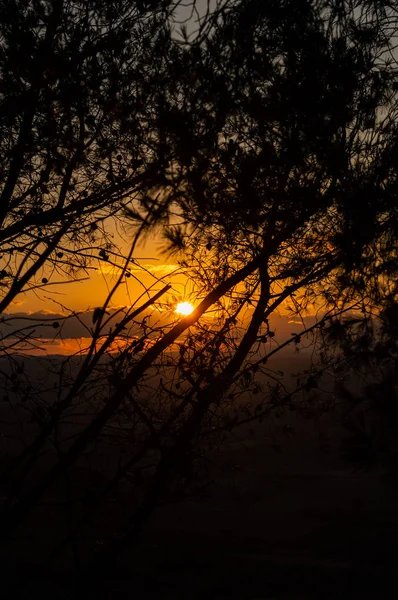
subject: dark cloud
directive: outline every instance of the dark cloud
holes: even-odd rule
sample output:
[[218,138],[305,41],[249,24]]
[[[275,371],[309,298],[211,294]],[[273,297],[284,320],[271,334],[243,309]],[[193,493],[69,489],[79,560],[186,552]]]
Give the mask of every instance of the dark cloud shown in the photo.
[[[41,343],[37,348],[37,353],[41,355],[43,351],[52,354],[60,354],[67,355],[85,351],[88,347],[92,337],[94,309],[74,315],[68,316],[64,314],[47,311],[31,312],[18,312],[10,314],[1,314],[0,319],[0,337],[5,345],[11,345],[24,334],[28,334]],[[291,338],[292,334],[298,334],[315,323],[315,318],[311,316],[303,318],[303,322],[285,315],[274,315],[270,320],[270,328],[275,334],[270,342],[270,347]],[[137,320],[150,316],[149,323],[161,327],[169,324],[172,313],[148,309],[147,313],[142,313]],[[101,333],[106,334],[123,316],[123,312],[113,309],[106,317],[111,319]],[[23,342],[20,350],[24,349],[29,353],[36,353],[36,349]],[[134,336],[143,333],[135,325],[130,334]],[[290,344],[284,351],[291,352]]]
[[[90,332],[93,328],[93,321],[94,309],[70,316],[59,313],[54,313],[47,311],[40,311],[32,313],[26,312],[18,312],[10,314],[2,314],[0,318],[0,336],[4,337],[22,329],[29,330],[34,330],[35,335],[43,338],[52,339],[56,337],[78,339],[91,337]],[[270,320],[270,325],[279,339],[287,337],[292,333],[298,333],[304,329],[303,323],[296,319],[292,319],[285,315],[278,316],[274,315]],[[107,329],[113,326],[122,318],[123,313],[113,309],[107,317],[111,317]],[[304,317],[304,323],[307,328],[315,322],[315,317]],[[156,312],[149,311],[145,314],[151,314],[158,320],[161,316]],[[141,314],[141,318],[146,315]]]
[[[10,314],[2,314],[0,318],[0,337],[9,336],[18,331],[24,330],[26,332],[33,331],[34,335],[46,339],[51,339],[57,337],[73,339],[90,338],[93,327],[93,318],[94,310],[90,310],[76,315],[66,316],[65,314],[42,311],[33,313],[21,312]],[[111,314],[106,316],[111,318],[107,330],[122,318],[122,313],[114,311],[115,317]]]

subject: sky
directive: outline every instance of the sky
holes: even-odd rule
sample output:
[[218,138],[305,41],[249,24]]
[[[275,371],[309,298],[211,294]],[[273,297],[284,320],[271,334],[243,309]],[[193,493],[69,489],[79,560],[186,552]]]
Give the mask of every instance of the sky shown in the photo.
[[[33,355],[54,354],[66,355],[83,352],[89,347],[93,325],[93,313],[96,308],[102,306],[120,272],[118,268],[98,257],[93,264],[93,269],[85,273],[79,273],[76,280],[47,275],[49,280],[45,286],[35,290],[20,294],[7,311],[5,323],[0,324],[0,334],[8,336],[8,343],[14,339],[12,333],[19,328],[33,326],[37,344],[33,347],[23,347],[26,352]],[[171,283],[172,287],[161,299],[162,305],[158,304],[144,313],[151,316],[151,323],[169,323],[179,317],[174,313],[175,297],[179,301],[189,300],[193,305],[196,301],[187,292],[190,286],[187,277],[180,272],[177,258],[167,258],[162,251],[162,239],[159,231],[151,234],[138,245],[134,254],[137,264],[130,268],[131,277],[124,279],[114,295],[110,304],[110,311],[129,307],[135,303],[139,306],[151,297],[165,285]],[[295,321],[283,313],[272,317],[271,323],[276,335],[275,341],[283,341],[303,329],[303,324]],[[111,225],[115,241],[126,254],[133,238],[133,230],[120,235],[115,226]],[[305,325],[312,325],[315,317],[308,317]],[[53,328],[53,323],[60,323],[60,327]],[[77,312],[79,318],[70,316]],[[169,308],[164,306],[167,302],[171,303]]]
[[[63,304],[67,310],[78,311],[89,310],[102,305],[118,275],[120,271],[117,267],[105,261],[98,257],[89,271],[77,273],[76,280],[60,276],[55,273],[50,276],[47,271],[40,273],[39,279],[45,275],[48,279],[48,284],[36,290],[20,294],[7,312],[12,313],[23,311],[28,313],[46,310],[58,312]],[[161,253],[161,240],[159,234],[152,234],[137,247],[134,257],[138,264],[130,269],[131,275],[119,288],[112,299],[112,306],[119,306],[130,305],[143,291],[145,287],[153,286],[157,279],[167,277],[167,283],[172,279],[171,275],[178,267],[175,260],[169,260]],[[122,251],[127,252],[133,235],[130,240],[126,237],[122,238],[115,232],[115,243],[121,247]],[[176,292],[181,293],[185,280],[180,274],[179,278],[173,277],[173,284]],[[163,283],[161,282],[153,288],[156,292]],[[114,259],[121,266],[123,261]]]
[[[93,263],[89,271],[79,273],[74,280],[44,271],[39,275],[38,284],[43,276],[48,279],[48,284],[31,291],[20,294],[10,306],[6,313],[22,318],[37,318],[60,319],[74,312],[81,313],[88,324],[92,323],[92,316],[94,308],[102,306],[119,273],[118,268],[98,257]],[[138,246],[134,256],[136,260],[144,269],[134,266],[130,269],[131,276],[124,280],[112,297],[111,306],[115,308],[131,306],[150,287],[153,294],[166,283],[171,283],[173,287],[165,297],[165,301],[174,295],[184,300],[195,300],[185,297],[185,290],[189,282],[183,274],[174,275],[178,266],[175,259],[168,259],[161,251],[162,242],[159,233],[153,233]],[[51,341],[55,333],[49,327],[39,328],[39,333],[48,340],[47,345],[48,349],[55,352],[68,353],[84,346],[89,339],[87,331],[77,331],[72,319],[60,332],[56,332],[56,338]],[[114,236],[114,241],[126,254],[133,237],[133,229],[124,231],[123,238],[111,220],[108,226]],[[207,0],[198,0],[197,5],[200,14],[204,14],[207,4]],[[187,7],[181,16],[181,21],[189,16]],[[285,326],[289,326],[289,320],[286,316],[283,321]],[[139,303],[148,299],[147,293]],[[210,6],[214,5],[214,0],[210,0]]]
[[[34,333],[38,340],[37,347],[23,347],[29,354],[40,355],[46,352],[53,354],[70,354],[81,351],[88,347],[91,339],[90,331],[93,327],[93,311],[104,304],[121,271],[116,265],[123,265],[123,259],[113,258],[109,252],[112,263],[104,260],[99,256],[92,264],[90,270],[78,273],[74,278],[64,276],[44,270],[40,272],[35,283],[39,284],[38,288],[18,295],[15,301],[10,305],[5,314],[5,322],[0,325],[1,336],[8,335],[7,344],[13,343],[12,332],[22,327],[34,326]],[[159,231],[150,234],[139,242],[133,256],[136,262],[130,268],[130,277],[125,277],[113,296],[109,306],[110,311],[129,307],[133,305],[140,306],[167,284],[172,284],[171,288],[161,299],[162,304],[168,302],[173,304],[173,297],[182,301],[187,299],[184,293],[187,287],[187,277],[182,274],[175,258],[168,259],[162,251],[162,239]],[[122,233],[116,227],[114,221],[109,220],[106,229],[112,233],[114,243],[124,255],[128,254],[134,235],[134,230],[125,229]],[[149,310],[146,314],[155,312],[156,319],[164,318],[168,311],[168,322],[177,318],[173,309],[160,311],[161,306],[157,305],[155,310]],[[74,313],[79,313],[79,318],[69,318],[64,323],[65,317],[69,317]],[[60,329],[51,327],[54,322],[62,323]],[[48,283],[41,285],[43,275],[48,279]]]

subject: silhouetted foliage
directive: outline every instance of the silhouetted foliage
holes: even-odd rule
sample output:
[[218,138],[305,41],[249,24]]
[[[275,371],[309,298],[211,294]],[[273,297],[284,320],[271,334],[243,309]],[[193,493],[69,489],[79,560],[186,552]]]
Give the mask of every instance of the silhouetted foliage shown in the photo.
[[[127,547],[161,500],[186,487],[207,451],[235,427],[297,410],[310,415],[323,371],[357,353],[355,343],[390,352],[392,347],[368,337],[371,311],[382,310],[391,323],[397,292],[396,108],[397,76],[394,55],[397,10],[387,3],[295,0],[226,2],[207,13],[192,39],[184,26],[180,36],[171,25],[166,3],[31,3],[10,2],[2,49],[5,83],[4,102],[22,102],[20,111],[4,115],[3,257],[6,288],[1,310],[37,275],[47,285],[38,269],[89,267],[93,247],[103,261],[110,261],[111,248],[97,241],[106,234],[102,219],[111,215],[138,225],[131,250],[104,304],[94,309],[87,325],[78,314],[92,341],[75,369],[72,357],[56,367],[53,404],[42,389],[28,390],[35,429],[24,449],[7,466],[4,477],[10,483],[2,524],[3,537],[11,535],[62,477],[66,482],[68,530],[57,551],[70,543],[74,549],[91,518],[101,528],[99,513],[122,479],[127,487],[128,506],[115,525],[118,534],[93,560],[98,569]],[[161,230],[168,252],[173,252],[188,280],[185,297],[197,306],[189,316],[177,317],[171,312],[179,298],[165,296],[172,286],[157,280],[125,308],[112,307],[112,295],[130,271],[137,239]],[[84,502],[71,496],[68,474],[83,464],[90,448],[97,458],[109,452],[108,474]],[[272,357],[289,346],[297,351],[311,343],[316,357],[290,390],[285,386],[284,372],[273,369]],[[22,364],[13,356],[11,373],[5,375],[7,397],[21,409]],[[282,308],[303,325],[282,340],[271,321]],[[58,318],[39,325],[61,330],[65,322]],[[316,314],[310,325],[304,320],[310,311]],[[26,31],[26,45],[15,42]],[[349,326],[355,339],[346,344]],[[15,273],[13,259],[22,255]]]
[[157,90],[162,87],[163,57],[169,39],[171,2],[151,2],[95,1],[90,3],[65,0],[31,2],[8,0],[3,3],[0,30],[0,154],[2,295],[0,311],[4,312],[18,293],[40,283],[46,285],[53,275],[69,275],[88,265],[97,254],[107,262],[111,245],[106,219],[118,213],[146,188],[149,179],[152,185],[159,173],[159,157],[151,135],[151,123]]
[[381,309],[378,314],[363,315],[359,318],[345,319],[339,324],[327,329],[327,333],[335,350],[343,355],[345,360],[338,372],[339,379],[335,388],[343,400],[343,422],[347,430],[347,437],[343,444],[343,449],[348,459],[360,467],[389,466],[396,475],[398,452],[397,442],[398,426],[397,402],[398,382],[397,376],[398,370],[397,302],[390,299]]

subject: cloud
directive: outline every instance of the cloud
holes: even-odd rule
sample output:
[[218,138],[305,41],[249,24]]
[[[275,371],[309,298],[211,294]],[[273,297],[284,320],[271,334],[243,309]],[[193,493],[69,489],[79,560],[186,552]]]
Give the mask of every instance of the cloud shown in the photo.
[[76,338],[56,339],[52,340],[48,339],[43,340],[39,347],[33,348],[28,346],[25,348],[18,348],[19,351],[33,356],[56,355],[62,355],[67,356],[79,354],[86,354],[90,345],[90,339],[86,338]]
[[[10,314],[4,314],[0,316],[0,337],[8,336],[9,339],[16,331],[24,330],[26,332],[33,331],[35,336],[48,340],[59,339],[63,340],[72,339],[90,338],[94,326],[93,319],[95,309],[91,309],[71,316],[47,310],[32,312],[17,312]],[[279,315],[274,315],[271,319],[270,325],[278,337],[288,336],[292,333],[298,333],[303,330],[302,322],[289,316]],[[121,320],[124,314],[122,307],[111,309],[106,316],[109,321],[103,333],[107,333],[111,327]],[[154,311],[155,306],[153,306],[136,318],[140,321],[149,314],[158,317],[160,312],[173,316],[171,311]],[[307,327],[315,323],[315,317],[305,317],[304,322]],[[170,322],[167,316],[165,324]]]
[[[142,274],[146,272],[155,275],[160,275],[158,274],[166,275],[178,270],[180,267],[176,264],[157,264],[153,265],[148,263],[141,266],[134,265],[127,270],[131,273],[138,273]],[[101,264],[99,268],[100,272],[106,275],[116,276],[120,275],[121,271],[123,267],[122,265],[119,267],[114,265],[108,264]]]
[[[98,307],[75,314],[68,315],[47,310],[32,312],[24,312],[6,313],[0,314],[0,339],[7,337],[7,343],[16,338],[17,331],[19,338],[26,333],[41,340],[58,340],[63,341],[73,339],[79,340],[83,339],[90,340],[96,325],[94,321],[94,314]],[[102,321],[107,321],[100,334],[105,335],[126,316],[125,306],[109,308]],[[134,318],[130,330],[123,332],[133,336],[137,334],[143,335],[139,325],[143,319],[154,315],[154,304]],[[156,310],[156,320],[158,315]]]
[[[91,346],[91,338],[85,337],[80,338],[60,338],[50,339],[44,338],[39,340],[32,344],[27,341],[20,341],[15,338],[11,338],[7,340],[7,345],[10,349],[9,354],[20,354],[39,357],[55,355],[69,356],[73,355],[75,356],[87,354]],[[127,340],[121,337],[117,338],[107,347],[107,354],[117,353],[131,346],[132,342],[138,339],[136,336],[130,336]],[[146,340],[141,350],[145,351],[155,343],[153,340]],[[101,337],[96,344],[97,352],[105,340]]]
[[179,265],[175,264],[159,264],[155,265],[144,265],[145,269],[146,269],[152,273],[159,273],[168,274],[174,271],[176,271],[180,268]]
[[[27,312],[20,312],[1,315],[0,332],[1,337],[7,336],[9,338],[18,331],[31,332],[37,337],[50,340],[55,338],[64,339],[72,339],[91,338],[91,333],[94,325],[93,321],[94,309],[68,316],[64,314],[49,311]],[[106,317],[110,319],[106,327],[105,331],[109,331],[110,327],[114,326],[123,316],[123,312],[113,309]]]
[[[30,345],[25,343],[24,351],[32,355],[55,354],[67,355],[86,352],[92,338],[94,309],[69,316],[61,313],[48,310],[33,312],[18,312],[0,315],[0,338],[3,338],[3,345],[9,346],[26,334],[30,335],[41,349],[35,349]],[[270,320],[270,328],[275,334],[274,341],[282,342],[291,338],[291,334],[300,334],[304,329],[303,323],[293,316],[289,315],[274,315]],[[139,316],[129,332],[130,339],[142,335],[142,329],[137,321],[141,322],[144,317],[150,317],[148,323],[160,328],[170,325],[171,321],[175,320],[175,316],[171,309],[160,312],[158,307],[153,306]],[[124,314],[122,306],[111,310],[105,317],[110,320],[102,332],[105,336],[114,325],[121,320]],[[306,316],[304,320],[304,325],[308,327],[314,324],[316,320],[314,316]],[[116,350],[116,345],[125,344],[124,340],[118,340],[112,349]]]

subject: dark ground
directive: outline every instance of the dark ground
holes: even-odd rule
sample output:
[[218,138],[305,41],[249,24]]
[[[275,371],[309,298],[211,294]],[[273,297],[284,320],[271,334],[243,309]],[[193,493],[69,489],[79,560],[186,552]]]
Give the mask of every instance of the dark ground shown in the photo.
[[[398,483],[383,470],[355,470],[340,453],[341,432],[334,414],[308,420],[291,413],[288,417],[257,424],[254,435],[242,429],[221,446],[221,450],[212,454],[206,478],[210,482],[199,493],[159,508],[132,549],[125,553],[109,571],[100,573],[87,589],[75,585],[75,574],[65,569],[65,563],[59,561],[45,568],[40,565],[51,541],[57,534],[58,523],[54,521],[50,507],[41,507],[37,522],[22,529],[14,541],[1,549],[3,598],[72,599],[76,598],[117,599],[202,599],[233,598],[245,600],[351,598],[395,598],[396,553],[398,526]],[[119,511],[118,504],[109,504],[101,514],[103,529],[100,537],[92,530],[90,544],[100,548]],[[84,486],[85,473],[75,471],[74,486]],[[286,423],[293,428],[286,431]]]
[[[397,493],[393,481],[381,472],[355,472],[332,450],[327,454],[317,451],[318,438],[312,422],[303,422],[295,433],[281,439],[282,453],[274,453],[268,437],[260,432],[242,447],[242,440],[231,441],[218,459],[216,482],[206,487],[201,495],[160,507],[134,548],[119,559],[117,567],[104,574],[100,589],[91,588],[95,598],[228,598],[261,599],[282,598],[391,597],[384,591],[394,578],[398,525],[396,506]],[[73,588],[73,576],[62,572],[62,566],[52,572],[34,566],[40,554],[40,532],[21,532],[19,541],[9,546],[2,561],[9,579],[20,582],[22,577],[28,578],[19,597],[62,598],[82,597]],[[32,555],[32,535],[36,536],[36,554]]]

